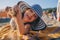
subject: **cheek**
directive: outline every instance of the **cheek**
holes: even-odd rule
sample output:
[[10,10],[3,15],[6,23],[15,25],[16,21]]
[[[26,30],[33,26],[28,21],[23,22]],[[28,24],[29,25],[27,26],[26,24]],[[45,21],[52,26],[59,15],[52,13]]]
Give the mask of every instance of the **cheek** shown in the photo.
[[32,22],[38,18],[37,16],[33,16],[30,21],[31,22]]
[[32,22],[38,18],[34,16],[30,18],[26,16],[23,17],[24,22]]
[[33,16],[30,20],[31,22],[37,19],[34,17]]
[[28,22],[29,21],[27,17],[23,17],[23,20],[24,22]]

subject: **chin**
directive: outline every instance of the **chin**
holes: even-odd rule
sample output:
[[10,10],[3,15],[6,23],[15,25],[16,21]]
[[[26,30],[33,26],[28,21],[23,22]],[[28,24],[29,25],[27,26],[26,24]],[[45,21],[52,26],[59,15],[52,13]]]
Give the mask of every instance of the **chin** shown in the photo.
[[31,22],[33,21],[29,21],[25,20],[24,22]]
[[33,20],[28,21],[31,22],[33,22]]
[[24,22],[33,22],[35,20],[30,19],[32,20],[26,19],[24,19]]

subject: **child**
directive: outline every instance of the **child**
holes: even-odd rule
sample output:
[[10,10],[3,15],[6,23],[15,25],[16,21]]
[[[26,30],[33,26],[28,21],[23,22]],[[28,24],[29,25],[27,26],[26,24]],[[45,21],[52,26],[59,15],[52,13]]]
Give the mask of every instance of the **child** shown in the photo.
[[[30,24],[29,25],[31,26],[29,28],[33,31],[45,30],[44,29],[46,28],[46,24],[44,22],[41,18],[42,12],[42,8],[38,5],[34,5],[31,7],[25,2],[23,1],[22,1],[18,2],[17,6],[18,5],[20,10],[22,14],[22,20],[24,21],[24,25]],[[35,38],[33,39],[34,40],[35,40]],[[32,40],[31,38],[30,40]],[[37,40],[38,39],[36,39],[36,40]]]
[[[30,27],[32,30],[38,31],[38,30],[42,30],[46,28],[46,25],[43,20],[41,19],[41,16],[42,16],[42,8],[39,5],[34,5],[31,7],[26,3],[24,1],[21,1],[17,4],[21,10],[21,13],[22,13],[22,19],[24,21],[24,24],[30,24],[31,25],[31,27]],[[34,26],[32,27],[32,26]]]
[[[10,22],[10,23],[12,30],[15,30],[16,28],[16,24],[14,24],[15,19],[14,14],[15,14],[13,8],[11,7],[6,7],[7,14],[10,19],[11,19]],[[12,24],[12,22],[13,22],[13,23]]]
[[8,17],[12,20],[10,20],[11,31],[10,31],[9,35],[8,35],[11,40],[17,40],[17,32],[16,34],[17,27],[16,29],[17,25],[15,21],[15,15],[14,11],[12,7],[7,7],[6,9]]

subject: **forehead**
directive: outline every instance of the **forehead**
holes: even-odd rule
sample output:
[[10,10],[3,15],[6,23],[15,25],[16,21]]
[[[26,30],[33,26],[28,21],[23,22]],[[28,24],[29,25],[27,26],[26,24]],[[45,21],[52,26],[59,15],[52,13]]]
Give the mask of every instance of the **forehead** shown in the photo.
[[34,10],[30,9],[28,9],[24,12],[32,12],[33,14]]
[[13,10],[12,6],[11,8],[8,8],[8,10],[12,11]]
[[37,16],[36,12],[32,9],[27,9],[29,10],[25,11],[25,14],[35,14]]

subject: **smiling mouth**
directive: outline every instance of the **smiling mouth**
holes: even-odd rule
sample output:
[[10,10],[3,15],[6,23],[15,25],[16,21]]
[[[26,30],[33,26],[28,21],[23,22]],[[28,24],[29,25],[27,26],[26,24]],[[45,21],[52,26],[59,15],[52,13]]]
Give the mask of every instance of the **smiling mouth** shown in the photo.
[[31,17],[27,16],[30,21]]

